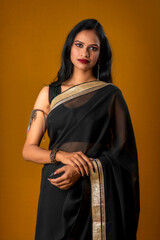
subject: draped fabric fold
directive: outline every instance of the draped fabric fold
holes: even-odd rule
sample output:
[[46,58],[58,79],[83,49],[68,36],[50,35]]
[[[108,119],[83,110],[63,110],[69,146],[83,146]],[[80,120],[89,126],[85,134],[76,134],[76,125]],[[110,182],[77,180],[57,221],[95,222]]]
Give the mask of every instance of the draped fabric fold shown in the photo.
[[54,97],[51,103],[51,109],[46,121],[48,134],[50,139],[49,149],[58,148],[64,151],[70,152],[81,151],[89,157],[94,158],[94,171],[90,171],[90,177],[80,178],[74,186],[67,190],[62,190],[50,184],[47,179],[56,169],[63,166],[62,162],[58,165],[48,164],[44,165],[42,172],[42,178],[38,209],[36,232],[36,240],[64,240],[74,240],[135,240],[138,222],[139,212],[139,191],[138,160],[137,151],[134,133],[127,105],[120,89],[113,84],[95,80],[77,85]]

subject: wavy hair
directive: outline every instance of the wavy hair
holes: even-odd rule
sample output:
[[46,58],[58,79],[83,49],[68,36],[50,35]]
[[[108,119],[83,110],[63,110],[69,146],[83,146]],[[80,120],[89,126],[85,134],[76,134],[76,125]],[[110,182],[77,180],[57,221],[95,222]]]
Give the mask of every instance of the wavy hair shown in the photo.
[[70,59],[70,54],[72,45],[74,40],[76,36],[80,31],[87,30],[95,30],[100,41],[100,52],[99,59],[93,68],[93,74],[97,79],[97,75],[98,61],[100,65],[99,74],[99,79],[102,81],[108,82],[112,82],[111,70],[112,58],[112,54],[109,42],[106,36],[103,28],[101,24],[95,19],[85,19],[78,23],[70,32],[67,37],[62,51],[61,60],[61,66],[56,78],[57,79],[56,83],[59,84],[63,82],[71,77],[73,72],[73,65]]

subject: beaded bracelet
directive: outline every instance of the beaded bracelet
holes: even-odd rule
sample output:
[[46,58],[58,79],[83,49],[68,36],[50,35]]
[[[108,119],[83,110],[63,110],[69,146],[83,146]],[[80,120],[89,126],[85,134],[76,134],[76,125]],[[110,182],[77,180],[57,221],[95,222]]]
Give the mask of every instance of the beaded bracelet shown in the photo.
[[51,163],[58,164],[59,163],[55,158],[55,154],[56,156],[57,151],[59,151],[59,149],[53,149],[52,151],[51,149],[50,158]]

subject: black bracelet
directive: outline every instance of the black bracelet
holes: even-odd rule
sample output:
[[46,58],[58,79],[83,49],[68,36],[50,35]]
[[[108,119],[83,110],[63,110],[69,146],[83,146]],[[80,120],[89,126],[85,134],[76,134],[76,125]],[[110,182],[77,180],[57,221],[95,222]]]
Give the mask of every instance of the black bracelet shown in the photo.
[[58,149],[53,149],[52,151],[51,149],[50,158],[51,163],[57,164],[60,162],[56,161],[55,156],[58,150],[59,152],[59,149]]

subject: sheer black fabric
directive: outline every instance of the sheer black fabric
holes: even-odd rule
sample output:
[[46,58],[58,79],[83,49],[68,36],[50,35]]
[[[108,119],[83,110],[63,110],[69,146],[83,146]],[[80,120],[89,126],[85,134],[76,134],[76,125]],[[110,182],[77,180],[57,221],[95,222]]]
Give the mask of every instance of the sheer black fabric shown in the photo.
[[[139,190],[138,167],[138,161],[136,145],[133,129],[127,105],[119,88],[111,84],[96,90],[92,91],[73,98],[69,100],[65,100],[58,106],[52,109],[47,118],[47,129],[50,140],[49,149],[58,148],[64,151],[70,152],[81,151],[89,157],[98,158],[102,164],[104,177],[106,210],[105,209],[106,219],[106,240],[135,240],[137,228],[139,212]],[[48,164],[44,165],[42,172],[42,179],[38,210],[36,232],[35,240],[68,240],[92,240],[92,235],[91,189],[89,177],[80,178],[74,186],[67,190],[62,190],[55,187],[47,180],[51,173],[64,164],[60,163],[59,165]],[[60,85],[59,90],[55,90],[53,85],[50,85],[50,90],[54,88],[55,94],[50,94],[50,102],[53,95],[55,98],[56,92],[60,95]]]

